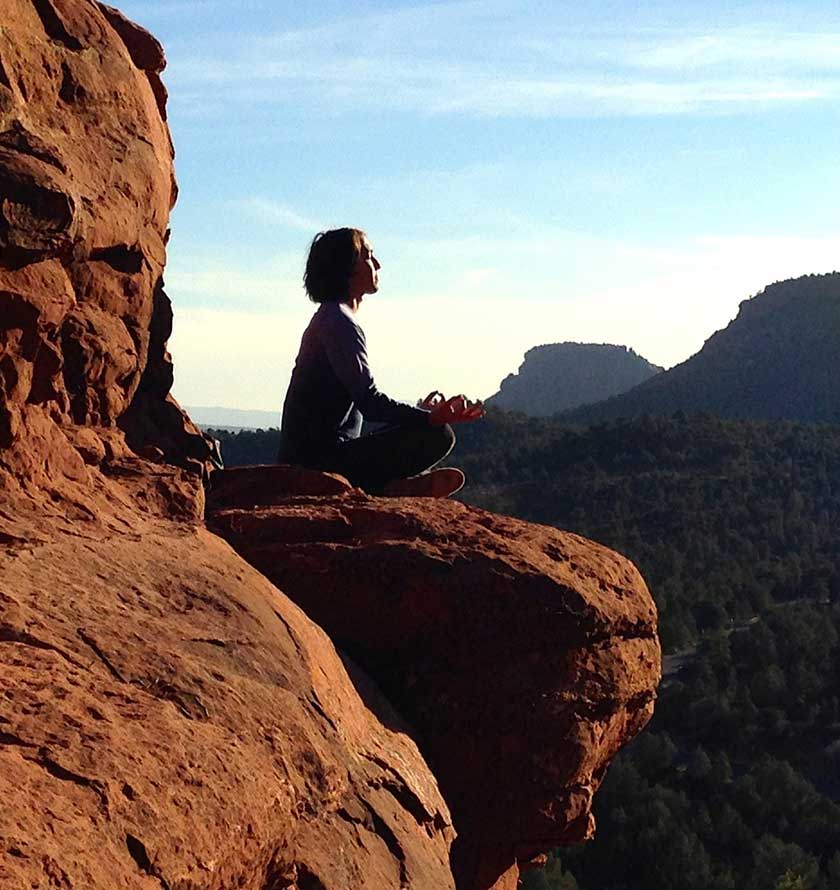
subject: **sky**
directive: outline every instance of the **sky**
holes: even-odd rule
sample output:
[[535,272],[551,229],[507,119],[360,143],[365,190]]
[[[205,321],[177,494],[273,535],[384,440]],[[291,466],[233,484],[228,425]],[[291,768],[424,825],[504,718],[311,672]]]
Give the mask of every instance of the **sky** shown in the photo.
[[454,2],[228,0],[124,0],[119,8],[157,36],[167,50],[166,82],[180,196],[173,214],[166,285],[174,306],[175,396],[181,403],[279,411],[303,330],[314,308],[300,282],[311,238],[325,228],[347,225],[365,229],[382,264],[380,293],[366,297],[358,313],[378,386],[387,394],[412,402],[434,389],[481,398],[493,394],[531,346],[566,341],[624,344],[654,363],[668,368],[688,358],[737,314],[739,303],[775,280],[840,269],[840,23],[835,2],[734,2],[675,0],[565,2],[473,0]]

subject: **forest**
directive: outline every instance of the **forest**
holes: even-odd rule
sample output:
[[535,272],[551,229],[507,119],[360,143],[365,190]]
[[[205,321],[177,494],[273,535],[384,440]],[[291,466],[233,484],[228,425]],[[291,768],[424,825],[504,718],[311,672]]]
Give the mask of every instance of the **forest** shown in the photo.
[[[593,842],[553,853],[547,868],[526,873],[524,890],[729,890],[835,890],[840,887],[840,528],[840,427],[789,422],[747,422],[679,412],[670,417],[645,417],[575,429],[554,420],[490,411],[482,422],[461,427],[453,461],[468,475],[461,499],[470,504],[582,534],[624,553],[639,566],[658,604],[665,657],[663,682],[653,722],[613,763],[594,805],[599,828]],[[277,431],[218,433],[227,464],[270,462],[276,450]]]

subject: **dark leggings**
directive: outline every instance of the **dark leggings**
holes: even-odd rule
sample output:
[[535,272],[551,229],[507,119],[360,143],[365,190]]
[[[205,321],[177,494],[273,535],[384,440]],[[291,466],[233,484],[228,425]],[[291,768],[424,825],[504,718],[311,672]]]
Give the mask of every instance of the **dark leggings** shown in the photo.
[[415,424],[390,426],[367,435],[340,443],[319,465],[319,469],[336,472],[345,476],[354,485],[374,494],[381,492],[389,482],[419,474],[431,468],[450,453],[455,443],[455,435],[450,425]]

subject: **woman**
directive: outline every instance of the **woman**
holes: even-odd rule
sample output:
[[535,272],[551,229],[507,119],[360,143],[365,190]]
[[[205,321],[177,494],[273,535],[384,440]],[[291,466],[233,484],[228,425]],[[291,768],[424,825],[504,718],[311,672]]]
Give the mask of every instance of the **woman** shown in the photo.
[[[304,288],[312,301],[321,304],[304,333],[284,405],[279,462],[339,473],[372,494],[448,497],[464,484],[463,472],[453,468],[430,470],[452,450],[456,439],[450,424],[473,421],[485,414],[481,403],[470,403],[463,395],[447,399],[437,392],[431,393],[416,407],[391,399],[377,389],[368,363],[365,335],[355,319],[364,296],[378,292],[380,264],[366,235],[358,229],[342,228],[321,233],[312,241],[304,277]],[[389,424],[373,434],[361,436],[362,419]]]

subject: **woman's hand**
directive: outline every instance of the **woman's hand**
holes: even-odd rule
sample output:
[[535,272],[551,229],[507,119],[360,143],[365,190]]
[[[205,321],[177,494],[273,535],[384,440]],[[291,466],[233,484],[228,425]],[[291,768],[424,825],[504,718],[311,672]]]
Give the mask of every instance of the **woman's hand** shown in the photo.
[[432,400],[426,406],[430,412],[428,421],[434,425],[453,424],[468,422],[484,417],[485,411],[481,401],[472,402],[462,394],[447,399],[440,393],[435,392],[430,394],[424,402],[435,396],[439,396],[439,400]]
[[445,396],[440,392],[435,390],[431,392],[423,399],[417,402],[419,408],[431,411],[433,408],[445,400]]

